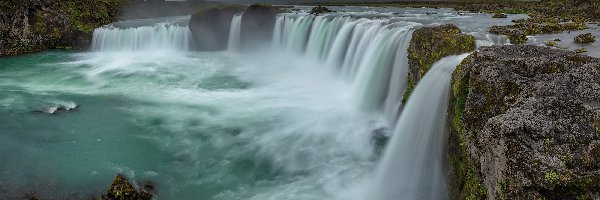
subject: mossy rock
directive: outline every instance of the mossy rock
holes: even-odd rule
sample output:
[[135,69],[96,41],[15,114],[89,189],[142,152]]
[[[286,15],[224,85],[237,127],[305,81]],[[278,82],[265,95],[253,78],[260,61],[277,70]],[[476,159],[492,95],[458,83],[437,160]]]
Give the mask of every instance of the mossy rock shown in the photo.
[[583,34],[577,35],[574,39],[575,43],[582,44],[594,43],[596,41],[595,36],[594,36],[590,33],[586,33],[588,34]]
[[316,6],[311,9],[310,14],[317,15],[324,14],[332,11],[330,10],[326,7],[319,5],[317,6]]
[[548,41],[545,45],[549,47],[554,47],[558,45],[559,44],[555,41]]
[[599,108],[588,106],[583,102],[600,100],[600,94],[594,88],[600,86],[600,59],[576,54],[570,51],[527,45],[507,45],[501,46],[483,47],[465,59],[454,71],[448,113],[449,146],[447,155],[450,192],[450,199],[598,199],[600,188],[600,167],[598,158],[600,154],[600,127],[598,120]]
[[77,1],[57,0],[31,0],[27,1],[12,1],[10,5],[4,4],[0,4],[0,10],[9,10],[9,12],[0,12],[0,18],[9,19],[5,22],[6,27],[0,30],[0,36],[3,40],[16,42],[9,45],[4,45],[5,41],[0,41],[0,56],[24,54],[50,48],[53,49],[86,49],[90,47],[93,31],[99,27],[114,22],[118,18],[121,2],[117,0],[81,0]]
[[459,28],[452,24],[447,24],[435,27],[423,27],[416,30],[413,34],[408,50],[409,73],[408,80],[408,85],[404,95],[404,101],[406,101],[412,92],[412,90],[423,76],[425,75],[435,62],[446,56],[455,55],[470,52],[475,50],[475,38],[472,36],[467,34],[463,34]]
[[588,51],[584,48],[578,48],[580,49],[576,49],[575,52],[579,54],[585,53]]
[[507,18],[507,15],[503,13],[496,13],[491,17],[494,18]]
[[153,185],[146,183],[139,191],[129,182],[125,176],[118,174],[115,178],[113,182],[107,191],[108,192],[97,200],[150,200],[153,198],[153,194],[151,193],[154,189]]

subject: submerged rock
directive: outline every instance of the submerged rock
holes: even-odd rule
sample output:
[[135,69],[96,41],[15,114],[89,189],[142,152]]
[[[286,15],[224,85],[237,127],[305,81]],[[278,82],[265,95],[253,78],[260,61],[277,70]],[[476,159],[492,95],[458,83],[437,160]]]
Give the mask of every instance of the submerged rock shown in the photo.
[[590,33],[586,33],[588,34],[582,34],[578,35],[574,38],[574,42],[580,44],[584,44],[591,43],[595,42],[595,36],[594,36]]
[[147,183],[138,191],[123,175],[119,174],[115,179],[107,191],[107,194],[100,197],[99,200],[151,200],[153,197],[152,193],[154,188],[151,184]]
[[432,66],[436,62],[444,57],[451,55],[456,55],[472,51],[474,51],[476,46],[474,37],[467,34],[463,34],[459,28],[452,24],[446,24],[435,27],[424,27],[417,29],[414,33],[408,49],[408,60],[409,64],[408,85],[404,97],[404,101],[406,101],[414,88],[419,81],[427,72]]
[[452,91],[447,118],[450,132],[448,154],[448,170],[451,199],[600,199],[600,103],[600,59],[577,54],[571,51],[533,46],[511,45],[485,47],[468,57],[457,68],[453,76]]
[[213,5],[203,8],[191,16],[189,23],[189,27],[192,34],[198,50],[209,51],[225,50],[228,44],[229,30],[234,15],[243,11],[243,7],[238,5],[228,4],[216,4],[218,5]]

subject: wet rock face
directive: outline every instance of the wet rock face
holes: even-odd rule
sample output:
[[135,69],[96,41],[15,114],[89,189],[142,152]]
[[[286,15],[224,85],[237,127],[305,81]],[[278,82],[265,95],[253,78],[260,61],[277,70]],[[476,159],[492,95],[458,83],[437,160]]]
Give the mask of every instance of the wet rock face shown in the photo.
[[448,122],[450,131],[448,157],[449,184],[452,199],[474,198],[505,199],[600,199],[600,153],[600,63],[600,59],[580,55],[573,52],[543,47],[515,45],[484,47],[464,60],[454,73],[448,116]]
[[459,28],[452,24],[447,24],[435,27],[423,27],[414,31],[408,50],[408,60],[409,64],[408,85],[407,89],[404,95],[404,101],[406,101],[414,88],[419,81],[433,65],[436,62],[444,57],[451,55],[456,55],[472,51],[475,49],[475,40],[473,36],[465,34],[463,34]]
[[234,15],[243,11],[243,7],[237,5],[222,4],[206,7],[192,15],[189,23],[189,27],[191,31],[198,50],[207,51],[213,51],[224,50],[227,48],[228,42],[229,31],[232,19]]
[[57,0],[29,0],[27,1],[0,1],[0,56],[5,56],[16,55],[38,51],[50,48],[53,49],[83,49],[88,48],[91,43],[92,35],[94,29],[103,25],[108,24],[116,20],[119,12],[119,1],[108,1],[86,0],[77,1]]
[[275,22],[275,16],[277,13],[277,9],[269,5],[259,4],[249,6],[245,11],[242,18],[241,37],[242,48],[248,49],[253,48],[264,45],[271,41]]

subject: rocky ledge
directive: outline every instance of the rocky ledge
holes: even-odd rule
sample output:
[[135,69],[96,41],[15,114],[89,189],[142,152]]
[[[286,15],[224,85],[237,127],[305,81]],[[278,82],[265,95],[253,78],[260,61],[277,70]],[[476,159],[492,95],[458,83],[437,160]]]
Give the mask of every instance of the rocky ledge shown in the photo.
[[0,56],[4,56],[17,55],[34,52],[46,49],[81,49],[88,48],[91,43],[92,35],[95,28],[113,22],[117,18],[119,11],[120,1],[116,0],[80,0],[76,1],[60,0],[29,0],[25,1],[0,1]]
[[452,24],[447,24],[434,27],[423,27],[416,30],[413,34],[408,50],[409,73],[408,74],[408,86],[404,95],[404,101],[406,101],[419,81],[427,72],[432,66],[436,62],[444,57],[452,55],[456,55],[469,52],[474,51],[476,46],[474,37],[467,34],[463,34],[459,28]]
[[577,54],[573,52],[543,47],[517,45],[485,47],[465,59],[453,74],[452,92],[448,112],[449,135],[448,166],[450,193],[453,199],[600,199],[600,59]]

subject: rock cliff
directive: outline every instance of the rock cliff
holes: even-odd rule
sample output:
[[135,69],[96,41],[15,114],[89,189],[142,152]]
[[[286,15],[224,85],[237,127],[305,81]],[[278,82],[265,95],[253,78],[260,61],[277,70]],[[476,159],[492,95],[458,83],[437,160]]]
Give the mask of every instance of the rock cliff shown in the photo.
[[191,31],[198,50],[207,51],[225,50],[227,47],[231,21],[235,14],[243,12],[243,7],[238,5],[222,4],[214,5],[203,8],[194,14],[192,16],[189,23],[189,27]]
[[512,45],[504,46],[484,47],[464,60],[454,73],[448,115],[449,135],[448,166],[451,199],[600,199],[600,59],[584,56],[568,51],[532,46]]

